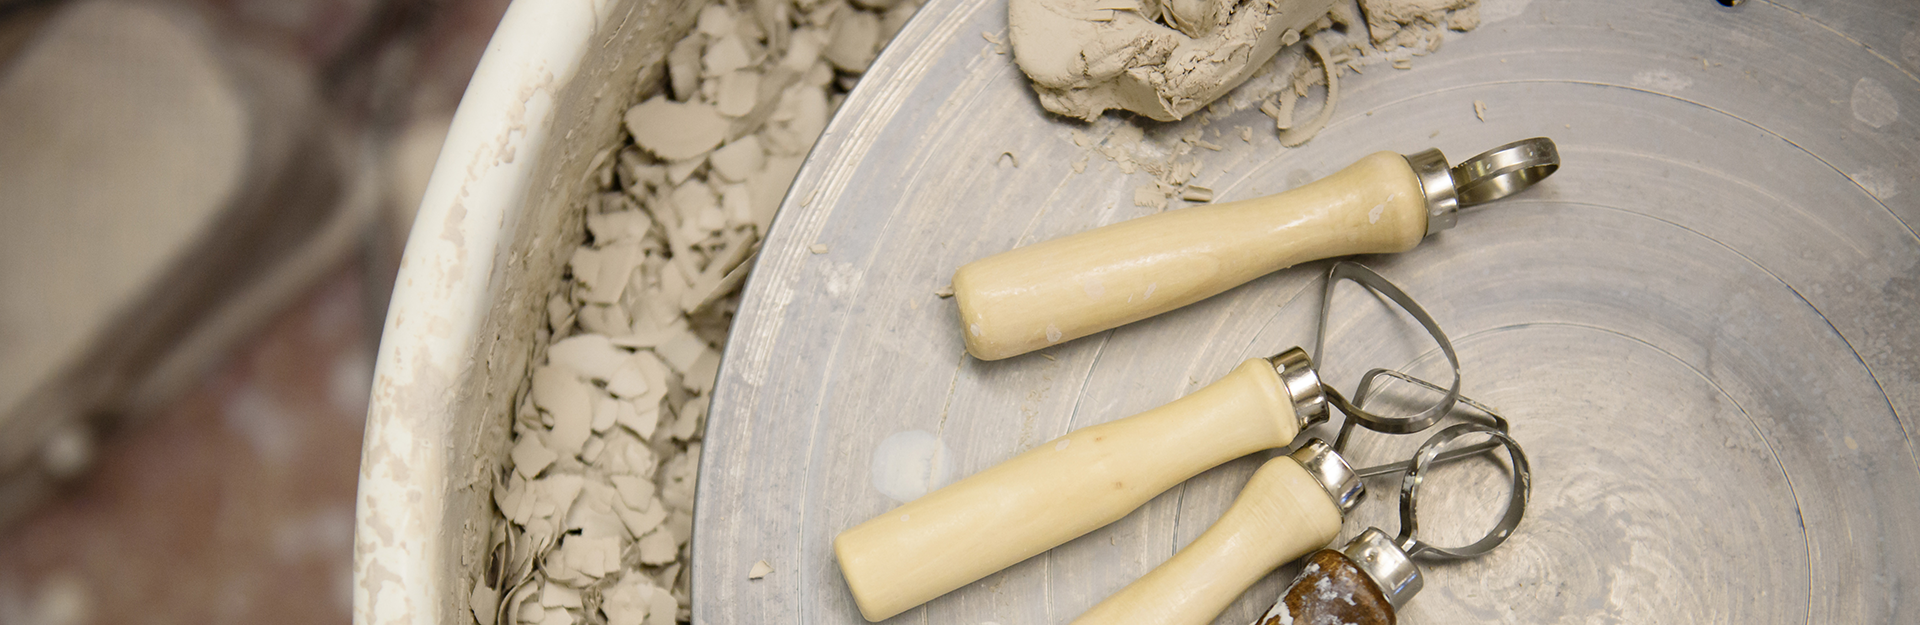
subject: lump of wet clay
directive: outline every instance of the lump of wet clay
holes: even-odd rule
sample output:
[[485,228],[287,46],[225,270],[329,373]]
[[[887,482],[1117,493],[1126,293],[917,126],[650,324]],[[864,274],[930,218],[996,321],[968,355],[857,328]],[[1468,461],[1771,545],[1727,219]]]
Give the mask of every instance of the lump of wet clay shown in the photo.
[[1044,107],[1053,112],[1092,121],[1109,108],[1125,109],[1161,121],[1175,121],[1203,107],[1241,83],[1284,46],[1299,40],[1301,32],[1330,11],[1335,2],[1331,0],[1009,0],[1010,36],[1015,60],[1030,79]]

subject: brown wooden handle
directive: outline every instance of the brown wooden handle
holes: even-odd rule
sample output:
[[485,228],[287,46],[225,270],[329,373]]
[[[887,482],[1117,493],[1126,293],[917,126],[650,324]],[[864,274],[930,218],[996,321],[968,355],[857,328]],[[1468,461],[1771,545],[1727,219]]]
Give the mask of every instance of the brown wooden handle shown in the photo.
[[1310,556],[1307,565],[1269,612],[1257,621],[1255,625],[1308,625],[1322,623],[1337,623],[1357,625],[1394,625],[1396,616],[1392,605],[1372,579],[1343,553],[1330,549],[1323,549]]

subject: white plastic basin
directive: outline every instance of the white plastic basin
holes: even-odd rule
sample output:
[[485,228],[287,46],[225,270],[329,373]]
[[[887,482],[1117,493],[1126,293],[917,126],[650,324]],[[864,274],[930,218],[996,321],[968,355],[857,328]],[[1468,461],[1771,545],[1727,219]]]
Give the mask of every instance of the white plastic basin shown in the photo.
[[690,28],[701,2],[683,0],[516,1],[506,12],[456,113],[410,235],[382,335],[364,445],[357,503],[354,577],[355,623],[472,623],[466,598],[487,546],[489,474],[507,451],[510,403],[522,382],[547,297],[558,286],[566,257],[583,239],[582,212],[571,210],[592,188],[582,180],[595,156],[620,141],[620,117],[639,91],[660,82],[660,58]]

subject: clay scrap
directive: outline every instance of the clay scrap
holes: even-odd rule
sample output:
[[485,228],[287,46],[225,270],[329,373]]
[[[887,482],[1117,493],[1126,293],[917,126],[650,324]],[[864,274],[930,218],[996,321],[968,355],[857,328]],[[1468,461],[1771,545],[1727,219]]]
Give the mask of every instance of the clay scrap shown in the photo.
[[[1043,106],[1050,112],[1092,121],[1109,109],[1123,109],[1160,121],[1178,121],[1209,105],[1262,70],[1280,49],[1313,39],[1322,69],[1318,77],[1297,66],[1290,82],[1294,92],[1273,105],[1269,114],[1292,110],[1292,102],[1315,84],[1331,84],[1343,67],[1379,62],[1405,68],[1412,57],[1437,51],[1445,30],[1467,31],[1479,26],[1478,0],[1048,0],[1009,0],[1010,39],[1016,62],[1028,76]],[[1281,119],[1280,130],[1292,127],[1291,119]],[[1315,39],[1316,34],[1330,31],[1338,36]],[[1338,99],[1327,98],[1326,111]]]
[[[885,43],[918,7],[911,0],[764,0],[743,5],[714,3],[701,9],[695,28],[666,55],[666,88],[626,111],[620,143],[599,155],[587,179],[598,188],[584,206],[585,243],[571,253],[564,284],[547,301],[535,359],[514,414],[508,459],[490,490],[497,515],[488,556],[473,584],[460,584],[478,625],[667,625],[688,620],[687,554],[705,419],[738,289],[780,202],[833,111]],[[761,561],[746,573],[755,580],[773,571]]]
[[1009,0],[1010,38],[1015,59],[1031,80],[1044,107],[1056,113],[1091,120],[1110,108],[1124,109],[1161,121],[1175,121],[1203,107],[1247,79],[1283,46],[1298,40],[1303,30],[1322,18],[1334,4],[1333,0],[1296,0],[1233,2],[1226,0],[1179,0],[1167,3],[1151,0],[1124,7],[1107,0]]

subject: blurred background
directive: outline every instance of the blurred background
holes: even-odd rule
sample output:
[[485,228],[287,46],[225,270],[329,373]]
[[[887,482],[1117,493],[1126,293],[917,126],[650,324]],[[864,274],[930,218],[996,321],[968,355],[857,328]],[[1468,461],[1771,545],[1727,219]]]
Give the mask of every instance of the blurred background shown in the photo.
[[161,623],[344,623],[350,619],[352,533],[359,450],[378,332],[408,226],[455,107],[507,3],[503,0],[0,0],[0,282],[0,624]]

